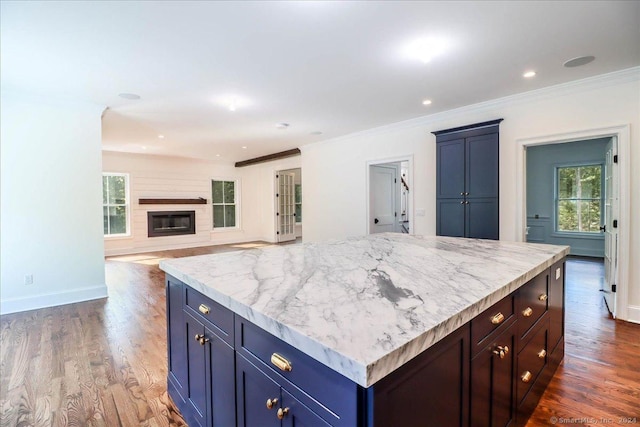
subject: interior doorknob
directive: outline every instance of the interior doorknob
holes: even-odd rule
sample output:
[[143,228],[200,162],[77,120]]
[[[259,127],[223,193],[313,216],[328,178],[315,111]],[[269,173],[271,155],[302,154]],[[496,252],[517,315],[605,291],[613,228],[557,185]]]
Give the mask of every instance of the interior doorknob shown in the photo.
[[374,220],[374,224],[378,224],[379,222],[379,221],[376,217]]

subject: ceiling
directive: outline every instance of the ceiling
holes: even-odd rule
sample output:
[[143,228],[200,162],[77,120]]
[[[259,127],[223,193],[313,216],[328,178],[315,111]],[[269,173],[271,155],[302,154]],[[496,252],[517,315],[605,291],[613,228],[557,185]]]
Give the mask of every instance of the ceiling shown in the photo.
[[[183,156],[233,162],[281,151],[383,125],[427,115],[475,103],[640,65],[640,2],[593,1],[359,2],[133,2],[98,1],[44,2],[1,1],[1,86],[108,106],[103,118],[103,149],[109,150]],[[449,46],[427,64],[405,56],[405,45],[421,37],[439,37]],[[597,58],[589,64],[574,68],[562,67],[565,60],[591,54]],[[122,99],[120,93],[139,94],[139,100]],[[522,75],[527,70],[536,70],[537,76],[527,79]],[[236,111],[229,111],[228,97],[236,104]],[[287,129],[276,129],[276,123],[290,123]],[[429,106],[421,104],[427,98],[433,101]]]

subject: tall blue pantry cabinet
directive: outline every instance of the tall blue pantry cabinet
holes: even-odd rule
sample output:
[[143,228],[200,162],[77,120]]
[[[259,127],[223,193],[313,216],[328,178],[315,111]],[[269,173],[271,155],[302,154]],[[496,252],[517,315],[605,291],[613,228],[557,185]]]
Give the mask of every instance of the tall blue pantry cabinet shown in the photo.
[[499,124],[502,119],[492,121],[434,132],[437,152],[436,163],[437,171],[436,210],[436,235],[443,236],[478,238],[499,240]]

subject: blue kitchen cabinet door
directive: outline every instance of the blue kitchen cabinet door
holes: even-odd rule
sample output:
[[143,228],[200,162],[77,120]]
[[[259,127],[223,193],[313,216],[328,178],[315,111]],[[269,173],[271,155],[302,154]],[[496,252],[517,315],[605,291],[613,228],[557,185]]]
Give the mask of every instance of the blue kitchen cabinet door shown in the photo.
[[183,284],[172,277],[167,276],[166,285],[167,318],[168,382],[169,392],[177,405],[182,408],[185,403],[186,389],[188,382],[188,362],[186,348],[186,329],[183,315],[182,300]]
[[190,427],[210,427],[210,423],[207,417],[207,374],[206,376],[207,367],[205,349],[197,337],[204,336],[205,329],[201,322],[200,322],[187,313],[184,313],[187,340],[186,345],[188,361],[188,374],[187,393],[186,397],[189,408],[189,410],[183,413],[187,422]]
[[444,198],[450,199],[453,198],[463,198],[465,190],[465,139],[457,139],[449,141],[437,143],[437,199]]
[[481,199],[470,198],[465,205],[466,212],[465,237],[483,239],[492,239],[497,240],[499,237],[499,207],[497,198]]
[[[236,353],[236,375],[237,427],[281,427],[281,420],[277,417],[277,412],[281,405],[282,398],[280,385],[279,385],[242,356]],[[269,399],[273,402],[271,408],[266,407]]]
[[282,420],[282,427],[331,427],[329,423],[328,423],[286,391],[287,390],[281,389],[282,399],[282,408],[286,408],[287,411]]
[[436,217],[437,221],[436,228],[436,233],[438,236],[465,237],[465,213],[466,209],[463,199],[437,199],[436,203],[437,213]]
[[467,199],[476,198],[497,198],[499,191],[499,133],[491,133],[491,134],[469,137],[465,139],[465,190]]

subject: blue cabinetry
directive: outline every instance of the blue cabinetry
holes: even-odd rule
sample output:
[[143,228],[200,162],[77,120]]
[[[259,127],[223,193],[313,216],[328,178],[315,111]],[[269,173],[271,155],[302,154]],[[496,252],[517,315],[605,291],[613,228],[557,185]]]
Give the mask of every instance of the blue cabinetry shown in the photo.
[[436,235],[459,237],[499,239],[499,142],[498,125],[500,120],[436,132],[436,161],[437,172],[436,199]]
[[168,360],[168,386],[169,394],[190,427],[374,427],[401,426],[524,426],[564,355],[564,261],[561,260],[435,344],[368,388],[359,385],[249,321],[225,308],[167,274]]

